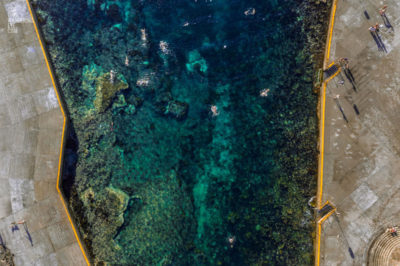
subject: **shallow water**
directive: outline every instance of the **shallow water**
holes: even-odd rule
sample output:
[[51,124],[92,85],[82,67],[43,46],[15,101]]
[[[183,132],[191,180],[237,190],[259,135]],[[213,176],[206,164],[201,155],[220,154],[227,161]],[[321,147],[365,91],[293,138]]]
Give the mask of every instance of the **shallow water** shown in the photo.
[[315,194],[317,126],[316,108],[317,100],[312,84],[315,67],[310,61],[311,53],[303,50],[307,43],[300,1],[216,0],[212,1],[154,0],[128,1],[89,0],[85,1],[35,0],[34,4],[71,118],[64,168],[64,190],[91,255],[95,261],[105,261],[117,265],[279,265],[312,265],[312,210],[307,207],[307,200]]

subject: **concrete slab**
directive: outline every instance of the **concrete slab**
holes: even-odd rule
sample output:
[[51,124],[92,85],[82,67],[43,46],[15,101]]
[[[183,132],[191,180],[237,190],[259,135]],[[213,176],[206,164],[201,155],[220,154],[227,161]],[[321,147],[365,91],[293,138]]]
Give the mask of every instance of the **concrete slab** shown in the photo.
[[[351,70],[356,82],[356,92],[343,72],[328,83],[326,103],[323,202],[328,200],[336,206],[338,214],[327,219],[322,226],[320,265],[367,265],[369,248],[377,235],[388,226],[400,225],[400,150],[400,117],[398,113],[400,106],[400,77],[397,73],[400,65],[400,2],[393,0],[378,1],[374,0],[363,1],[357,0],[338,0],[330,54],[331,61],[338,62],[341,57],[349,57]],[[367,29],[376,23],[382,24],[380,35],[388,52],[379,51],[377,45]],[[378,11],[384,4],[388,5],[387,15],[395,30],[386,28]],[[348,122],[345,121],[339,107],[343,110]],[[354,111],[354,104],[359,109],[359,115]],[[349,248],[354,252],[354,258],[350,257]],[[366,19],[364,11],[368,12],[370,19]],[[394,255],[390,258],[394,261],[398,258]],[[339,94],[339,100],[334,99]]]
[[[83,255],[79,247],[56,189],[57,174],[63,122],[63,117],[55,93],[25,0],[1,0],[0,5],[0,162],[0,232],[8,247],[15,256],[14,261],[16,265],[86,265]],[[10,223],[25,220],[32,238],[33,247],[28,239],[23,225],[19,225],[19,230],[11,232]]]

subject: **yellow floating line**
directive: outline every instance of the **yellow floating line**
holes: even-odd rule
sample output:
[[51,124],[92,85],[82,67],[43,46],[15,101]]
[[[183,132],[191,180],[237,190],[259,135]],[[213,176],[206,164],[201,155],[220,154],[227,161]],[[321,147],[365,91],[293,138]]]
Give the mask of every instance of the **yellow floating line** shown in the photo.
[[[317,192],[317,209],[320,209],[321,207],[323,188],[323,177],[324,155],[325,119],[326,99],[326,91],[327,83],[331,78],[324,82],[322,87],[321,112],[320,140],[320,153],[319,168]],[[337,5],[337,0],[333,0],[333,4],[331,13],[330,20],[327,43],[325,51],[324,69],[326,69],[329,61],[333,29],[336,11]],[[318,266],[320,265],[320,257],[321,235],[321,223],[326,219],[322,219],[317,222],[317,229],[316,227],[317,234],[315,240],[315,265]],[[332,78],[337,75],[341,71],[339,70]],[[328,214],[331,215],[333,212]]]
[[91,265],[89,261],[80,239],[74,224],[72,220],[60,188],[59,189],[61,175],[62,159],[64,145],[64,141],[66,129],[66,116],[60,97],[59,93],[57,89],[52,70],[51,70],[50,66],[41,37],[39,33],[38,27],[34,18],[32,9],[29,0],[26,0],[27,5],[29,10],[40,45],[43,53],[46,64],[57,98],[63,117],[63,123],[61,143],[60,152],[59,158],[58,169],[56,188],[67,215],[69,221],[71,225],[73,231],[83,255],[87,265]]

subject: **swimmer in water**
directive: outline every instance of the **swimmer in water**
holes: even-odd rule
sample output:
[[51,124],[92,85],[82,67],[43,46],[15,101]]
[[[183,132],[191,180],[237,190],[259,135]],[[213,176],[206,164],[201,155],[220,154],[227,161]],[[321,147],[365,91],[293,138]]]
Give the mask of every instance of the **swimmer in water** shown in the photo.
[[236,241],[236,237],[234,236],[229,236],[227,239],[228,243],[231,249],[232,248],[233,248]]
[[247,16],[252,15],[255,15],[256,11],[254,8],[249,8],[243,13]]
[[129,66],[129,60],[127,55],[125,58],[125,65],[128,66]]
[[110,70],[110,83],[113,84],[114,84],[115,79],[116,75],[116,72],[114,70]]
[[212,105],[210,109],[213,117],[215,117],[219,115],[219,113],[218,109],[216,105]]
[[270,90],[271,89],[266,88],[268,89],[264,89],[260,92],[260,96],[263,97],[267,97]]

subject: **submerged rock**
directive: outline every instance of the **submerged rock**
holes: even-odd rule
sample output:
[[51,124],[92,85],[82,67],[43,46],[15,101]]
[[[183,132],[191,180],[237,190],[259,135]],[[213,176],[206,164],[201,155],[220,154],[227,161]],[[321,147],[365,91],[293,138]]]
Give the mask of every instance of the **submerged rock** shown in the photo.
[[192,50],[194,51],[190,51],[188,55],[188,62],[186,65],[186,67],[189,72],[193,72],[195,69],[199,69],[199,71],[204,73],[207,72],[208,67],[205,59],[201,57],[200,53],[196,50]]
[[136,109],[135,105],[129,105],[125,110],[126,113],[128,114],[132,114],[136,113]]
[[117,100],[114,101],[112,105],[113,108],[122,108],[127,106],[127,105],[124,95],[122,95],[122,94],[118,96]]
[[123,75],[119,73],[114,79],[112,76],[112,72],[104,74],[96,80],[96,98],[94,102],[95,109],[99,112],[104,112],[108,108],[111,103],[113,98],[116,94],[116,93],[129,87]]
[[103,69],[99,66],[93,63],[89,64],[91,65],[85,65],[82,70],[82,83],[81,87],[83,91],[87,92],[90,95],[95,96],[95,87],[96,79],[101,75],[104,73]]
[[[103,68],[93,63],[90,64],[83,67],[82,72],[82,82],[81,87],[82,91],[87,95],[84,106],[89,110],[94,108],[99,113],[103,112],[110,106],[115,95],[120,91],[128,88],[129,86],[124,76],[111,70],[110,72],[105,72]],[[121,94],[116,102],[116,106],[123,107],[125,100]]]
[[[116,256],[106,261],[112,264],[116,263],[120,265],[185,265],[180,262],[184,257],[188,249],[191,245],[188,237],[194,232],[192,217],[193,207],[184,187],[180,183],[174,170],[140,186],[137,184],[135,194],[131,196],[130,209],[125,218],[125,223],[122,230],[114,240],[123,248],[118,252],[123,256]],[[128,262],[120,259],[120,258],[129,258]]]
[[183,119],[185,118],[188,111],[188,104],[186,103],[173,100],[171,101],[169,101],[165,109],[164,115],[169,115],[179,120],[179,119]]
[[85,210],[85,217],[88,223],[91,224],[90,231],[83,237],[85,238],[89,237],[92,241],[92,248],[94,253],[99,261],[103,260],[107,261],[109,256],[112,256],[120,247],[113,239],[116,235],[119,229],[124,223],[124,213],[128,206],[129,196],[121,190],[112,187],[108,187],[100,192],[96,192],[91,188],[88,189],[80,196]]

